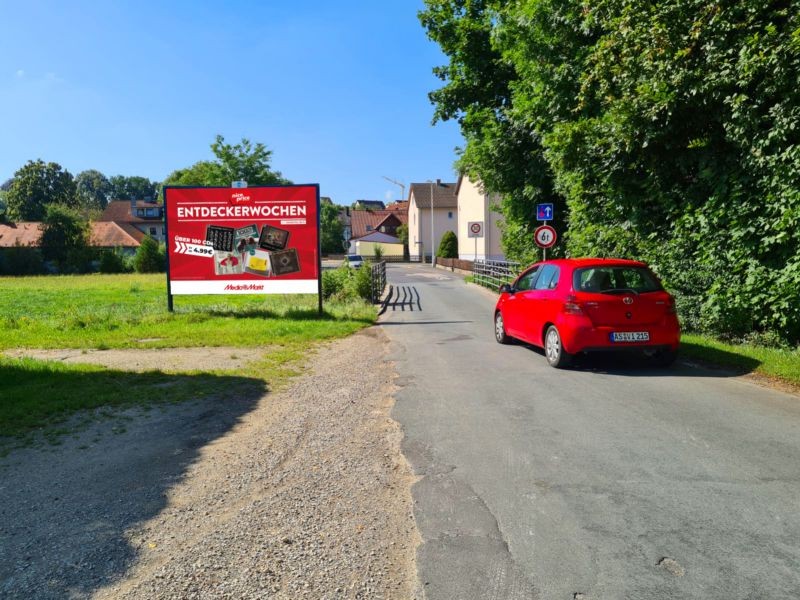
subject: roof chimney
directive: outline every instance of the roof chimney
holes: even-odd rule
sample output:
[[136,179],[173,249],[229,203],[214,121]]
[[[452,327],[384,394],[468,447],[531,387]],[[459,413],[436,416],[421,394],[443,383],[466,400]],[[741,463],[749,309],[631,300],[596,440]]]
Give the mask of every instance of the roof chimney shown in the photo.
[[436,183],[437,187],[441,186],[441,179],[437,178],[436,181]]

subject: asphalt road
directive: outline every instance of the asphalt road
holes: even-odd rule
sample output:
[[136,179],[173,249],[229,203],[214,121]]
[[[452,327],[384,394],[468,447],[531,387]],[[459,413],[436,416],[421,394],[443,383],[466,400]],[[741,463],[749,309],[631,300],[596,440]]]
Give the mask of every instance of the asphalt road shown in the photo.
[[493,340],[492,315],[494,300],[489,292],[465,284],[459,276],[427,266],[389,265],[388,278],[396,294],[380,322],[390,338],[401,387],[393,414],[405,431],[404,451],[420,480],[414,485],[415,515],[423,540],[417,555],[420,583],[429,600],[532,598],[553,599],[775,599],[800,597],[800,398],[764,388],[726,373],[679,364],[667,371],[609,358],[589,360],[570,370],[550,369],[541,352],[523,345],[500,346]]

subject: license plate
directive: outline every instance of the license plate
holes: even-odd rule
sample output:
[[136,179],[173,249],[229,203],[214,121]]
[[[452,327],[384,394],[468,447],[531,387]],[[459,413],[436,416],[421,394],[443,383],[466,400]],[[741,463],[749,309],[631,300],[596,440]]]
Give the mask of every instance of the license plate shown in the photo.
[[611,342],[636,342],[649,341],[649,332],[611,332]]

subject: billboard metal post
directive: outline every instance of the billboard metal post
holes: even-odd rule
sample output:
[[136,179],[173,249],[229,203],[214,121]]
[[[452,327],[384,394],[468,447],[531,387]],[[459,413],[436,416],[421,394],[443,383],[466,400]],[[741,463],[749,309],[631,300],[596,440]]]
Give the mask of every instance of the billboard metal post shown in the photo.
[[166,248],[166,266],[167,288],[167,304],[168,312],[174,312],[173,297],[171,291],[170,268],[169,258],[170,254],[169,241],[169,234],[167,214],[167,192],[170,186],[163,186],[162,189],[163,198],[165,246]]
[[316,188],[317,224],[317,236],[318,240],[317,259],[318,281],[318,315],[323,316],[323,299],[322,276],[321,251],[321,228],[320,205],[320,197],[319,184]]

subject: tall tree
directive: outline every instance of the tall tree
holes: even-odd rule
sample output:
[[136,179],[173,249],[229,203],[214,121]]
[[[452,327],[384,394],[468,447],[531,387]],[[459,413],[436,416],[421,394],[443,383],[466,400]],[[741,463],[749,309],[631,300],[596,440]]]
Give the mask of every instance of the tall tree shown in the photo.
[[43,257],[56,263],[60,272],[84,270],[88,261],[86,251],[88,247],[89,233],[88,223],[75,208],[58,204],[50,204],[46,207],[44,218],[41,226],[42,232],[40,243]]
[[62,204],[68,206],[76,206],[76,187],[72,175],[58,164],[52,162],[46,163],[41,160],[30,161],[16,172],[6,197],[8,218],[13,221],[40,221],[44,218],[46,206],[50,204]]
[[88,210],[103,210],[106,206],[111,197],[112,187],[110,182],[106,176],[99,171],[91,169],[83,171],[75,177],[77,192],[78,205],[83,209]]
[[291,184],[277,171],[273,171],[270,165],[272,154],[263,143],[252,144],[248,139],[243,138],[239,144],[232,145],[225,142],[223,136],[217,135],[211,149],[217,160],[211,161],[200,161],[190,167],[177,170],[170,174],[164,183],[170,185],[230,186],[233,181],[244,180],[250,185]]
[[344,225],[340,217],[341,208],[328,199],[327,202],[323,201],[320,208],[321,248],[323,253],[328,254],[337,254],[343,251],[343,239]]
[[109,195],[110,199],[115,200],[127,200],[134,199],[138,200],[151,199],[155,199],[158,191],[158,183],[141,176],[132,176],[114,175],[109,180],[111,188]]

